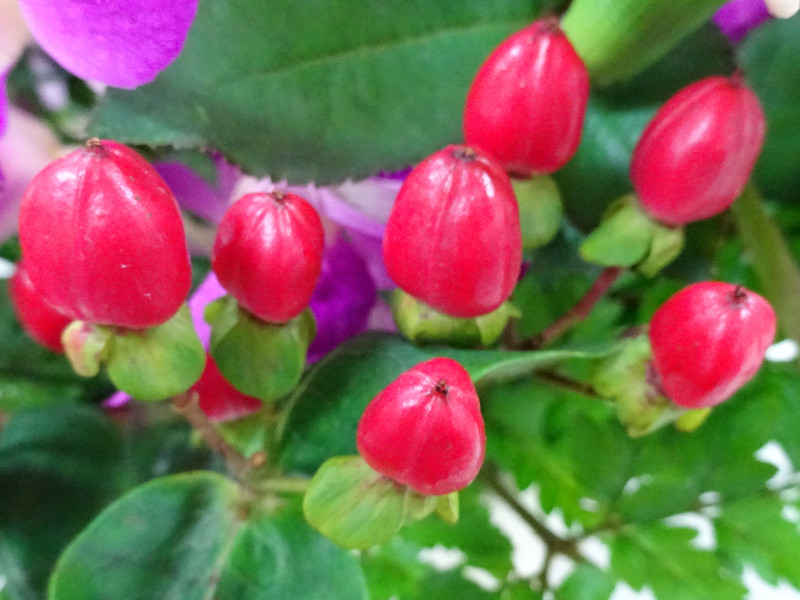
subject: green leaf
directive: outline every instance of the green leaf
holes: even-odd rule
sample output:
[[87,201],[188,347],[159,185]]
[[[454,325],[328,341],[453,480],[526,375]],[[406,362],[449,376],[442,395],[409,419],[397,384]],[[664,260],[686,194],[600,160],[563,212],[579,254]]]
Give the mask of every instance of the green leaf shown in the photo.
[[755,169],[755,182],[768,196],[794,201],[800,199],[800,115],[796,100],[800,91],[800,72],[796,67],[796,57],[800,51],[800,22],[796,19],[776,19],[763,25],[746,37],[738,48],[738,59],[749,83],[757,94],[763,106],[768,124],[764,146]]
[[357,453],[355,441],[358,422],[368,403],[385,387],[404,371],[421,362],[437,356],[450,357],[460,362],[469,373],[479,388],[493,381],[517,377],[530,372],[535,368],[555,361],[569,358],[594,356],[576,351],[512,352],[494,350],[458,350],[450,348],[417,348],[402,338],[384,333],[372,332],[350,340],[320,362],[301,384],[292,397],[292,405],[282,429],[281,444],[278,461],[288,470],[312,473],[326,460],[332,456],[352,455]]
[[6,592],[16,600],[38,599],[43,596],[48,576],[61,550],[121,489],[119,466],[122,456],[121,438],[113,425],[96,408],[68,405],[31,408],[14,413],[0,429],[0,559],[0,575],[6,579]]
[[615,589],[617,581],[613,574],[602,570],[590,563],[583,563],[578,565],[565,581],[558,587],[558,599],[563,600],[607,600]]
[[797,549],[800,545],[800,530],[797,524],[786,520],[783,516],[784,503],[775,495],[748,498],[723,505],[721,515],[714,520],[717,541],[720,554],[736,564],[740,574],[745,565],[752,565],[766,582],[776,586],[780,579],[784,579],[796,588],[800,589],[800,563],[797,559]]
[[76,375],[63,355],[56,354],[38,345],[24,333],[16,318],[7,292],[8,280],[0,280],[0,411],[10,412],[33,406],[76,402],[87,399],[100,399],[112,392],[113,388],[105,377],[88,380]]
[[111,90],[100,106],[90,130],[93,135],[146,145],[213,146],[249,172],[278,180],[330,182],[404,168],[447,144],[461,140],[461,113],[467,89],[481,62],[503,38],[534,20],[541,3],[528,0],[504,0],[488,3],[477,0],[455,4],[426,2],[384,3],[371,0],[314,0],[300,4],[285,0],[270,3],[268,11],[260,0],[203,0],[180,57],[152,83],[133,91]]
[[49,600],[103,600],[123,595],[132,600],[203,600],[214,597],[253,600],[264,598],[300,600],[318,598],[322,593],[334,600],[366,599],[365,583],[355,558],[318,535],[304,523],[296,508],[288,508],[276,515],[269,515],[260,505],[246,506],[242,492],[233,482],[215,473],[201,471],[156,479],[135,489],[111,505],[73,541],[60,558],[50,583]]
[[744,597],[746,589],[736,574],[727,569],[711,552],[695,549],[691,542],[697,533],[692,529],[666,526],[660,522],[645,526],[627,526],[609,542],[611,549],[611,571],[638,591],[648,585],[659,600],[682,600],[688,598],[701,598],[711,600],[739,600]]

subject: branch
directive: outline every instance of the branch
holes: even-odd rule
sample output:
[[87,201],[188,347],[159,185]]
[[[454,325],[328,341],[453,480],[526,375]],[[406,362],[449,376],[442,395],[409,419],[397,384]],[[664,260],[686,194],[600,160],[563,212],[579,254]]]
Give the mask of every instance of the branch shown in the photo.
[[524,520],[543,541],[551,554],[562,554],[577,562],[585,562],[589,561],[580,552],[574,540],[562,538],[554,533],[525,507],[519,501],[516,495],[501,481],[499,468],[490,463],[486,463],[480,474],[481,478],[488,486],[496,494]]
[[625,270],[624,267],[606,267],[598,276],[590,288],[577,304],[537,335],[519,345],[519,349],[526,350],[535,350],[550,343],[562,335],[577,323],[587,318],[594,306],[605,294],[610,287]]
[[557,386],[592,399],[604,399],[604,397],[597,393],[593,386],[585,382],[579,381],[553,370],[538,370],[533,373],[534,377],[543,381]]
[[252,469],[262,466],[266,461],[266,455],[262,452],[257,452],[249,459],[245,457],[229,444],[215,427],[208,419],[200,407],[198,401],[198,395],[192,392],[189,392],[172,397],[172,403],[177,412],[186,419],[210,447],[222,455],[232,472],[240,480]]

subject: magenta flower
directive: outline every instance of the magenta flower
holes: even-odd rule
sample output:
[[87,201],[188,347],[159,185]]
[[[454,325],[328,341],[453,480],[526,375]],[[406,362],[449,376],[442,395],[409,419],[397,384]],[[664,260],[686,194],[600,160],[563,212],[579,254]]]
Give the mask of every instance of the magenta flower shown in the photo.
[[122,88],[133,88],[151,81],[179,55],[196,14],[199,0],[19,0],[26,21],[35,39],[52,58],[68,71],[79,77]]
[[764,0],[731,0],[721,7],[714,16],[713,20],[720,30],[734,42],[738,42],[751,30],[756,28],[772,16],[768,10]]

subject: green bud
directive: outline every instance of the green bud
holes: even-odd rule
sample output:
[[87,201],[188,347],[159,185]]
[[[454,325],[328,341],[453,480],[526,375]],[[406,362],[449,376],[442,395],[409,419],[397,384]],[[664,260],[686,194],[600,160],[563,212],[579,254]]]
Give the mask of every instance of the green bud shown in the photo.
[[308,309],[287,323],[275,324],[262,321],[239,307],[234,298],[226,296],[208,305],[205,312],[205,318],[212,327],[212,331],[209,351],[225,378],[242,393],[267,401],[273,401],[291,392],[297,385],[305,368],[307,351],[316,333],[316,325],[312,314]]
[[457,347],[469,348],[491,345],[499,338],[510,318],[519,317],[520,313],[509,301],[490,313],[472,318],[456,318],[437,311],[398,288],[392,294],[391,305],[394,318],[400,332],[415,344],[429,344],[442,343]]
[[523,250],[532,250],[550,242],[558,232],[562,221],[563,209],[560,193],[554,179],[546,174],[525,180],[511,180],[519,207],[519,212],[522,236],[522,244]]
[[111,328],[97,326],[81,321],[74,321],[62,331],[61,340],[65,353],[75,373],[84,377],[92,377],[98,374],[105,355],[105,350],[111,335]]

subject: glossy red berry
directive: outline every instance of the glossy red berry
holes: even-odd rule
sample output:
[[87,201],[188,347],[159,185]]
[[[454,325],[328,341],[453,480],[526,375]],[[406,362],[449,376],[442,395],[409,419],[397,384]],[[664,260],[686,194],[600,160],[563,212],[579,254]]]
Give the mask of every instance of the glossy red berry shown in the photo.
[[655,219],[667,225],[677,226],[711,217],[727,209],[741,192],[748,179],[762,147],[766,128],[764,115],[758,99],[739,76],[728,77],[714,76],[703,79],[682,89],[664,104],[646,127],[634,150],[630,168],[631,179],[641,205]]
[[358,426],[357,443],[360,454],[374,470],[423,494],[430,495],[447,494],[465,487],[475,478],[483,462],[485,451],[484,424],[476,391],[466,370],[457,362],[448,358],[436,358],[419,364],[402,374],[373,399],[364,412]]
[[199,406],[210,420],[217,422],[226,421],[237,419],[257,411],[263,407],[263,403],[258,399],[244,394],[235,389],[223,376],[213,358],[207,354],[205,368],[200,378],[192,387],[190,391],[197,392]]
[[561,29],[557,18],[546,18],[538,21],[509,37],[494,50],[480,68],[469,90],[464,111],[463,124],[465,140],[468,145],[480,147],[499,161],[508,172],[518,176],[552,173],[562,167],[575,153],[580,142],[589,94],[589,76],[586,68]]
[[776,316],[770,304],[761,296],[740,286],[722,282],[701,282],[686,287],[667,300],[655,313],[650,323],[649,334],[653,355],[652,362],[661,387],[667,397],[682,407],[695,408],[714,406],[728,398],[753,377],[759,368],[776,332]]
[[389,275],[400,288],[437,310],[456,317],[476,317],[498,308],[511,294],[519,275],[521,263],[521,237],[518,207],[510,181],[502,167],[485,153],[463,146],[449,146],[425,159],[408,176],[400,189],[389,217],[383,241],[383,256]]
[[23,329],[38,343],[54,352],[63,353],[61,334],[66,327],[71,322],[69,318],[58,312],[45,302],[33,285],[24,264],[20,263],[10,281],[8,290],[12,305]]
[[111,141],[90,140],[87,145],[53,162],[35,176],[22,199],[19,220],[19,238],[30,279],[46,301],[72,320],[137,329],[161,324],[173,316],[187,296],[191,283],[191,268],[181,216],[174,196],[160,176],[139,154],[124,145]]
[[321,272],[322,257],[324,249],[324,230],[316,210],[305,200],[297,195],[278,192],[247,194],[234,203],[225,214],[219,226],[212,254],[212,266],[220,283],[237,301],[243,308],[262,320],[273,323],[284,323],[299,315],[308,304]]

